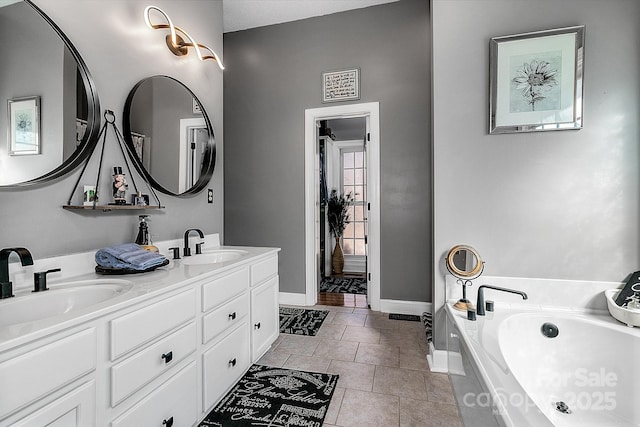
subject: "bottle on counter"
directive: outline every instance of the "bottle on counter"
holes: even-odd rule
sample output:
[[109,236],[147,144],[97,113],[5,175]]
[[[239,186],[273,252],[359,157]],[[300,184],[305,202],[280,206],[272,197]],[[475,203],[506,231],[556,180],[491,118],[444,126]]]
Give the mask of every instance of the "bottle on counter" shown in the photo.
[[135,243],[139,245],[145,249],[154,252],[159,252],[158,248],[152,244],[150,237],[149,228],[147,223],[147,219],[150,215],[139,215],[139,228]]

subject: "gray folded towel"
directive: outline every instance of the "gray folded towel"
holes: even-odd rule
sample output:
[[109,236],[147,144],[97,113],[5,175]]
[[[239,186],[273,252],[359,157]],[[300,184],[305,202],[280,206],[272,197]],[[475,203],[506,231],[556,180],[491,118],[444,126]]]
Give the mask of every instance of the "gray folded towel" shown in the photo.
[[128,243],[104,248],[97,251],[95,255],[95,261],[100,267],[119,269],[131,269],[141,271],[163,264],[167,260],[165,256],[158,253],[149,251],[134,243]]

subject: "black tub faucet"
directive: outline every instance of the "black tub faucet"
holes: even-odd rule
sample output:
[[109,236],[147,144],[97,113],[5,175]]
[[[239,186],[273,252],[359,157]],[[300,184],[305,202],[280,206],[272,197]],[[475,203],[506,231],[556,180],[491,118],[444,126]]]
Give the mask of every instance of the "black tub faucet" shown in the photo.
[[[189,236],[192,231],[193,231],[197,232],[200,238],[204,240],[204,233],[199,229],[189,229],[185,231],[184,236],[184,245],[183,254],[186,258],[186,256],[191,256],[191,250],[189,246]],[[200,253],[200,251],[201,245],[196,245],[196,254]]]
[[487,285],[481,285],[478,289],[477,293],[476,314],[479,316],[485,316],[485,304],[483,292],[483,288],[492,289],[504,292],[513,293],[521,295],[524,300],[529,299],[526,293],[522,291],[505,288],[495,286]]
[[13,248],[7,248],[0,250],[0,299],[3,299],[13,297],[13,292],[12,283],[9,279],[9,264],[8,260],[11,253],[13,252],[17,253],[23,266],[33,265],[33,259],[31,253],[26,248],[18,247]]

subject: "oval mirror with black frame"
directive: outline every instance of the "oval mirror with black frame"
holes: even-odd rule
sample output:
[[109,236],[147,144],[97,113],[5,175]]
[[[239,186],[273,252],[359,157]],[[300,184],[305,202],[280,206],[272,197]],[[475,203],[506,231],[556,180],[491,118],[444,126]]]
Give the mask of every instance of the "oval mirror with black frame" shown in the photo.
[[446,266],[450,273],[457,278],[457,282],[462,285],[462,290],[463,294],[461,299],[455,303],[453,307],[463,311],[473,307],[473,306],[466,296],[466,286],[472,285],[472,280],[478,277],[482,274],[484,268],[484,264],[478,252],[473,247],[466,245],[455,245],[448,253],[446,259]]
[[205,188],[212,176],[215,164],[215,146],[212,125],[202,105],[192,91],[179,81],[171,77],[159,75],[144,79],[134,86],[126,100],[123,117],[124,137],[138,171],[145,176],[155,189],[169,195],[184,196],[196,194]]
[[17,1],[0,1],[0,56],[4,59],[0,67],[0,150],[0,188],[18,188],[50,181],[66,174],[79,165],[92,151],[95,146],[100,123],[100,108],[95,85],[83,60],[69,39],[49,17],[29,0]]

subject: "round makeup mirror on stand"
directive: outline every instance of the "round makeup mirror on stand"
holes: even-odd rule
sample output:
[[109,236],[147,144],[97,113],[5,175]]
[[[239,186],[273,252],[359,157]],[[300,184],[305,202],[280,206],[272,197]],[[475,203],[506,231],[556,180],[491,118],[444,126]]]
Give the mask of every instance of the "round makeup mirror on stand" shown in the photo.
[[466,298],[466,287],[472,285],[472,280],[479,277],[482,273],[484,268],[484,264],[478,252],[473,248],[467,245],[455,245],[448,253],[446,260],[446,265],[449,272],[457,278],[457,282],[462,286],[463,295],[461,299],[455,303],[453,307],[464,312],[469,308],[473,308],[472,303]]

